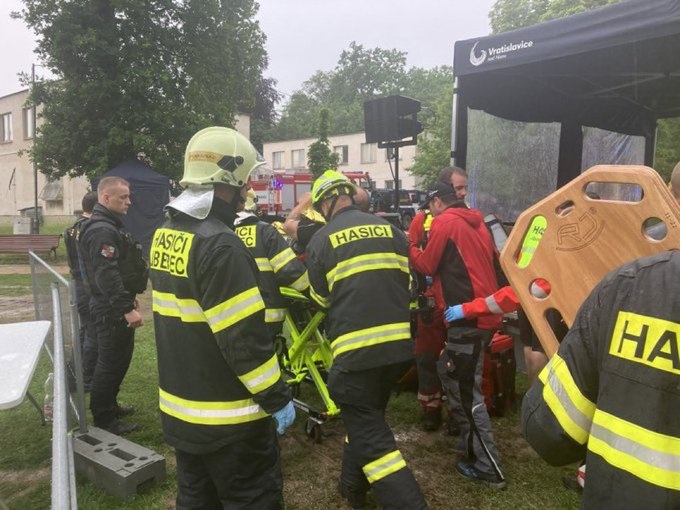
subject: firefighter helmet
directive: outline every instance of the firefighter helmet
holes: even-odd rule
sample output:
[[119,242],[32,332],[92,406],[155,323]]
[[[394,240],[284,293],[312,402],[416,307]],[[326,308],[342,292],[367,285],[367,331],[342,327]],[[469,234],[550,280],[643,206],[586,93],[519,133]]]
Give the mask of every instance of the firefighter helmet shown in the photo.
[[265,164],[265,160],[252,145],[247,138],[235,130],[224,127],[210,127],[197,132],[187,144],[184,161],[184,175],[179,184],[184,187],[195,186],[207,186],[218,183],[222,183],[237,188],[241,188],[247,184],[250,175],[253,170]]
[[351,196],[355,194],[356,190],[354,186],[345,175],[333,170],[326,170],[323,174],[314,181],[312,188],[312,205],[317,208],[321,201],[331,197],[345,194]]
[[255,192],[252,188],[248,188],[244,207],[244,211],[251,212],[256,212],[257,208],[257,204],[258,198]]

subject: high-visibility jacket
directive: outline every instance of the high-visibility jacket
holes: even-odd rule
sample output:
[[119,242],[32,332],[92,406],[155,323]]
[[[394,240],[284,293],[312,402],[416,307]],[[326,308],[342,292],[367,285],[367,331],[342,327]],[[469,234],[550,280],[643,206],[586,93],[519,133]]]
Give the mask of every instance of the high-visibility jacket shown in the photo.
[[468,302],[462,304],[462,308],[463,314],[466,319],[471,319],[488,315],[501,315],[515,311],[519,308],[519,301],[511,286],[505,286],[494,293],[484,298],[480,297]]
[[150,252],[151,279],[153,286],[153,307],[159,371],[159,398],[163,429],[166,441],[180,450],[199,454],[213,452],[227,444],[245,439],[252,434],[268,433],[270,415],[285,406],[290,399],[289,390],[281,378],[279,366],[264,319],[265,306],[257,286],[255,262],[239,238],[212,213],[202,222],[178,212],[155,231]]
[[253,255],[259,271],[259,289],[266,306],[265,317],[265,323],[278,323],[283,322],[287,303],[278,289],[282,286],[290,287],[300,292],[308,291],[309,283],[306,267],[297,257],[289,245],[273,226],[262,221],[253,215],[240,216],[234,231]]
[[[412,267],[422,273],[434,276],[434,288],[441,286],[441,293],[435,293],[435,299],[444,301],[436,303],[442,308],[471,301],[477,298],[485,298],[498,290],[500,282],[504,282],[504,277],[500,268],[496,247],[479,211],[467,208],[464,203],[460,202],[446,209],[433,220],[426,248],[422,250],[410,239],[409,257]],[[503,317],[495,315],[486,315],[472,320],[464,319],[457,321],[456,326],[465,327],[475,327],[488,330],[499,329]]]
[[407,240],[403,232],[379,217],[359,211],[355,206],[349,206],[337,212],[326,226],[315,234],[307,248],[307,257],[311,297],[322,306],[328,309],[326,334],[331,341],[335,367],[347,370],[360,370],[402,362],[411,358],[409,296],[409,273],[407,253]]
[[597,509],[680,508],[680,294],[680,250],[635,260],[610,273],[595,288],[580,309],[570,330],[554,355],[524,399],[522,411],[523,433],[535,450],[551,464],[558,465],[586,459],[587,475],[583,497],[583,507]]

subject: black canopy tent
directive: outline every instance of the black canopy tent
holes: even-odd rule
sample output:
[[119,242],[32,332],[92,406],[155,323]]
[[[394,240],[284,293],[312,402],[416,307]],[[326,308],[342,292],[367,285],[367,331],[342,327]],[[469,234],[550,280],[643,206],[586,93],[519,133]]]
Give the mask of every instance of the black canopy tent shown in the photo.
[[582,125],[646,138],[644,163],[653,165],[656,124],[658,119],[680,116],[680,0],[629,0],[614,5],[529,27],[486,37],[455,42],[454,55],[455,88],[452,138],[454,163],[466,169],[468,138],[468,109],[480,110],[500,118],[525,122],[556,122],[561,124],[557,181],[558,188],[575,177],[581,172]]
[[163,207],[169,202],[170,194],[170,182],[169,178],[153,170],[145,163],[135,158],[129,158],[108,171],[100,177],[92,180],[92,188],[95,189],[101,177],[115,176],[123,178],[130,183],[132,203],[126,215],[121,218],[125,226],[135,239],[142,243],[145,253],[148,253],[153,233],[162,223],[164,219]]

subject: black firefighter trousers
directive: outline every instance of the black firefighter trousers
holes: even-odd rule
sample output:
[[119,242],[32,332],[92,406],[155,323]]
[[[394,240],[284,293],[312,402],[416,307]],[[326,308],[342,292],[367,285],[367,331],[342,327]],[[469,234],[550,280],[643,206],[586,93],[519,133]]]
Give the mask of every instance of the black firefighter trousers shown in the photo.
[[418,485],[411,471],[407,468],[397,447],[391,430],[385,419],[385,409],[392,389],[395,383],[411,363],[399,363],[397,364],[357,371],[341,371],[331,366],[328,378],[328,387],[331,397],[341,410],[341,414],[347,433],[344,450],[341,477],[341,482],[346,489],[355,493],[365,493],[371,486],[381,507],[388,510],[401,509],[417,510],[428,508]]
[[176,505],[177,510],[216,510],[220,509],[237,510],[253,509],[262,510],[283,510],[282,479],[278,441],[273,419],[270,428],[266,433],[258,434],[225,446],[213,453],[197,454],[176,450],[178,486]]
[[92,379],[90,404],[95,426],[105,428],[111,425],[116,419],[117,398],[121,384],[130,365],[134,348],[134,329],[128,327],[127,322],[122,318],[117,320],[107,319],[99,319],[96,324],[96,331],[98,351],[98,356]]

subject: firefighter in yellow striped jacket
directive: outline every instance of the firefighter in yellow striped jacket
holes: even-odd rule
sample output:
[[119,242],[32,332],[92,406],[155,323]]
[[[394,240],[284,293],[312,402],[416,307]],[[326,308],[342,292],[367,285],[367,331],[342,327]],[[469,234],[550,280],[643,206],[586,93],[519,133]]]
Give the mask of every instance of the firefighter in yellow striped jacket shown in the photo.
[[363,508],[366,493],[370,484],[381,507],[386,509],[407,508],[417,510],[426,506],[418,485],[397,447],[391,429],[383,417],[393,384],[406,369],[412,358],[412,346],[410,340],[407,241],[404,233],[377,216],[362,212],[353,203],[355,188],[344,175],[329,169],[313,183],[312,205],[326,217],[327,225],[313,235],[307,247],[307,262],[312,298],[328,310],[326,329],[333,353],[333,363],[328,374],[328,387],[331,397],[340,408],[347,433],[340,483],[341,492],[353,508]]
[[281,294],[279,288],[283,286],[292,288],[300,292],[306,292],[309,288],[309,282],[305,265],[301,262],[281,234],[272,225],[260,220],[251,209],[255,204],[253,198],[254,192],[249,190],[245,205],[245,210],[237,215],[235,233],[239,236],[253,256],[259,271],[259,288],[266,307],[265,314],[265,320],[273,337],[281,332],[287,305],[285,298]]
[[213,127],[195,133],[186,148],[182,186],[188,189],[167,205],[168,219],[154,234],[150,255],[151,278],[153,286],[153,308],[158,359],[160,409],[165,440],[176,449],[178,477],[177,508],[282,508],[282,480],[275,426],[275,419],[280,434],[293,422],[295,414],[288,388],[282,379],[270,336],[264,322],[265,306],[258,289],[255,263],[242,242],[230,229],[244,200],[249,173],[265,162],[246,138],[229,128]]
[[610,273],[595,288],[580,308],[573,325],[555,354],[525,397],[522,408],[523,433],[535,450],[549,463],[559,465],[586,459],[588,479],[583,492],[583,507],[597,509],[680,508],[680,293],[680,251],[673,251],[635,260]]

